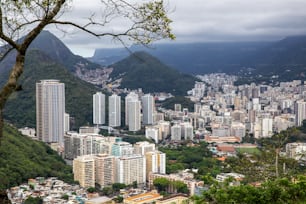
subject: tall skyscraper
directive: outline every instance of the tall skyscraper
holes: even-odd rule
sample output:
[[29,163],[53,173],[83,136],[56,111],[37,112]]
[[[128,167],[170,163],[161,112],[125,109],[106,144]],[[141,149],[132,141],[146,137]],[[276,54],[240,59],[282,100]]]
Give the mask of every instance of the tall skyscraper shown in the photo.
[[121,97],[115,94],[113,94],[113,95],[109,97],[109,126],[112,127],[117,127],[121,126]]
[[303,100],[298,100],[300,101],[296,101],[295,106],[296,123],[296,126],[301,126],[302,124],[302,122],[305,118],[306,120],[306,102]]
[[42,81],[36,84],[36,130],[38,139],[44,142],[53,143],[53,142],[63,144],[64,131],[65,121],[64,123],[65,105],[65,90],[64,83],[60,83],[59,80],[40,80]]
[[145,125],[153,124],[154,114],[154,110],[155,106],[154,101],[154,97],[149,94],[147,94],[142,97],[142,101],[143,123]]
[[102,125],[100,124],[105,124],[105,95],[101,92],[97,92],[97,93],[93,95],[93,124]]
[[125,125],[128,126],[129,124],[129,113],[128,102],[132,100],[139,100],[139,96],[134,92],[130,92],[125,98]]
[[137,131],[141,129],[141,104],[139,100],[137,99],[132,99],[127,103],[128,117],[128,125],[129,131]]

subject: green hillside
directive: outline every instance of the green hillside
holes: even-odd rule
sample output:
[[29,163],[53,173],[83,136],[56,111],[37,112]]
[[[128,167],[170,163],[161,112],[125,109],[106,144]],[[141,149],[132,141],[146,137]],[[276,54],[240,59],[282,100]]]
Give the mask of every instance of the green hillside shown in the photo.
[[37,50],[31,50],[27,53],[24,73],[20,79],[20,83],[22,86],[22,90],[14,93],[10,98],[5,108],[4,118],[18,127],[27,126],[32,127],[36,127],[36,112],[35,83],[43,79],[57,79],[64,83],[65,83],[66,107],[66,112],[70,114],[70,116],[75,118],[75,128],[92,122],[92,96],[98,89],[94,86],[82,80],[75,76],[61,65],[55,62],[42,52]]
[[122,88],[128,88],[133,89],[142,88],[144,92],[167,92],[171,93],[175,95],[186,95],[187,91],[191,89],[194,86],[195,78],[190,75],[180,73],[176,70],[169,67],[162,63],[156,58],[144,52],[137,52],[111,66],[111,67],[115,68],[110,76],[114,79],[123,77],[121,85]]
[[27,179],[32,178],[39,177],[37,176],[50,177],[55,176],[68,182],[72,182],[73,178],[72,171],[70,166],[66,165],[62,158],[48,146],[42,142],[34,141],[22,135],[14,128],[8,125],[5,125],[4,130],[4,136],[0,146],[0,189],[6,189],[9,187],[15,186],[27,181]]

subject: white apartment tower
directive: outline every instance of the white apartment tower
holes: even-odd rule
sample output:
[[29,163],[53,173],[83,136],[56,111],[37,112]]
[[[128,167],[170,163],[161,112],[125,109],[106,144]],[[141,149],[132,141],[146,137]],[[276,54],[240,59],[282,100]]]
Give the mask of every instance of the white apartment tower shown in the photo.
[[134,144],[134,150],[135,154],[139,154],[144,155],[148,152],[155,151],[155,145],[154,143],[150,143],[146,141],[141,141],[143,142],[138,142]]
[[113,95],[109,97],[109,126],[112,127],[117,127],[121,126],[121,97],[115,94],[113,94]]
[[172,126],[171,129],[171,140],[173,140],[177,141],[181,140],[181,126],[177,124],[176,124]]
[[306,102],[303,100],[298,100],[297,102],[296,100],[295,107],[296,122],[296,126],[301,126],[302,124],[302,122],[305,118],[306,120]]
[[63,141],[65,125],[64,119],[65,115],[65,88],[64,83],[60,83],[59,80],[42,80],[36,84],[36,130],[38,139],[44,142],[51,143],[56,143],[63,144]]
[[153,124],[154,120],[154,107],[155,109],[154,97],[152,95],[148,94],[147,94],[142,97],[142,106],[143,120],[143,124],[146,125]]
[[128,116],[128,125],[129,131],[137,131],[141,129],[141,105],[140,100],[132,98],[134,99],[129,100],[127,104]]
[[117,158],[117,174],[116,172],[117,177],[116,182],[121,183],[128,185],[132,184],[135,180],[138,184],[145,184],[146,180],[146,160],[144,156],[140,155],[137,155],[133,154],[135,155],[130,155]]
[[105,124],[105,95],[101,92],[97,92],[97,93],[93,95],[93,124],[94,124],[98,125]]
[[130,92],[125,98],[125,125],[127,126],[129,125],[128,120],[129,122],[129,113],[128,102],[132,100],[139,100],[139,98],[138,94],[137,94],[134,92]]

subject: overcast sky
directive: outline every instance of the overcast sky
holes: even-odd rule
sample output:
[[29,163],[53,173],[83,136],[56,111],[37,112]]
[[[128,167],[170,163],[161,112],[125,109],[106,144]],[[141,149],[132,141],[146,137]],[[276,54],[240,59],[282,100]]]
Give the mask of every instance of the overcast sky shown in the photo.
[[[172,25],[173,31],[177,38],[175,42],[203,42],[226,41],[269,41],[278,40],[288,36],[306,34],[306,0],[211,0],[165,0],[169,11],[169,16],[173,21]],[[106,38],[98,39],[91,37],[84,33],[73,30],[68,30],[70,34],[64,35],[56,31],[56,35],[76,54],[88,57],[93,55],[94,49],[99,48],[117,47],[120,45]],[[98,13],[100,5],[99,0],[74,0],[72,9],[73,10],[63,17],[72,18],[76,21],[81,21],[92,12]],[[115,22],[112,25],[114,29],[124,26],[119,22]],[[133,0],[136,1],[144,1],[142,0]]]

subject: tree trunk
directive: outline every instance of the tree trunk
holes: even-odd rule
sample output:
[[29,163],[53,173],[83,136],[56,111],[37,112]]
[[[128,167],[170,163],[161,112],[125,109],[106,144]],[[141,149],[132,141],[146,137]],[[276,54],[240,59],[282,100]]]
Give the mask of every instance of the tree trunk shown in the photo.
[[277,148],[275,150],[276,155],[275,156],[275,168],[276,178],[280,177],[279,176],[278,161],[279,163],[279,154],[280,150],[281,149]]
[[17,82],[22,73],[24,68],[25,54],[17,53],[16,60],[15,64],[12,69],[7,82],[6,83],[2,88],[0,91],[0,146],[3,139],[3,127],[4,125],[3,112],[6,103],[11,94],[15,92],[18,86]]

